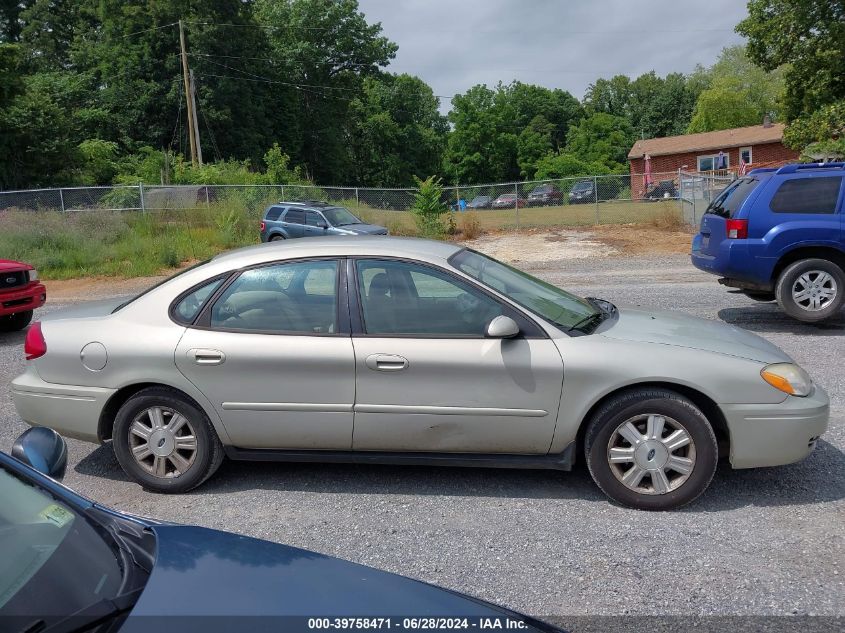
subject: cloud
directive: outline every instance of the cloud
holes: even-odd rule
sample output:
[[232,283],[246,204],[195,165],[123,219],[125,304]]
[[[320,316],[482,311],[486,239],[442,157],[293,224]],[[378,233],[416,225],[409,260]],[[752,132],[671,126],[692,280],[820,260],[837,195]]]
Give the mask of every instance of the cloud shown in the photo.
[[661,76],[671,72],[691,73],[696,64],[712,65],[722,48],[744,41],[732,29],[746,14],[745,4],[736,0],[711,0],[699,3],[681,0],[482,0],[359,0],[360,8],[370,22],[381,22],[386,36],[399,45],[399,52],[387,70],[417,75],[427,82],[441,98],[444,113],[449,108],[448,96],[464,92],[479,82],[490,86],[514,80],[567,90],[581,100],[588,85],[598,78],[624,74],[634,77],[654,69]]

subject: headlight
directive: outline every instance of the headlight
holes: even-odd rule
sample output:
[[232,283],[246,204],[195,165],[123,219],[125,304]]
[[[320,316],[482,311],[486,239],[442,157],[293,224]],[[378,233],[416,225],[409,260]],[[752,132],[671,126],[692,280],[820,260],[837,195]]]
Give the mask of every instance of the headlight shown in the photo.
[[805,370],[797,365],[790,363],[779,363],[769,365],[763,368],[760,373],[762,378],[769,384],[775,388],[787,394],[801,397],[808,396],[812,390],[812,380]]
[[29,281],[33,281],[38,280],[38,274],[36,269],[32,269],[28,271],[28,277]]

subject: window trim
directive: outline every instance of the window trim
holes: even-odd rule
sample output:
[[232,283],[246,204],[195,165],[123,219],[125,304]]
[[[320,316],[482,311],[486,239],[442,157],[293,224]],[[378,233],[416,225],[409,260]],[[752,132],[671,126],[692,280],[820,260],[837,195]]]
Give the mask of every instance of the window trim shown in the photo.
[[[338,337],[349,337],[351,333],[350,327],[349,304],[347,288],[345,258],[341,256],[321,256],[319,257],[307,257],[278,260],[243,267],[228,273],[230,276],[206,303],[200,313],[191,325],[182,327],[206,331],[217,332],[287,336]],[[210,321],[211,309],[225,291],[245,272],[267,267],[289,264],[316,262],[321,261],[336,261],[337,265],[336,294],[337,292],[336,311],[337,332],[331,333],[327,332],[323,333],[280,330],[260,330],[216,327],[211,325]]]
[[696,155],[697,165],[697,171],[701,172],[704,171],[717,171],[721,169],[730,169],[731,163],[730,152],[724,152],[723,150],[723,154],[726,158],[726,168],[713,168],[709,170],[701,170],[701,158],[709,158],[714,160],[714,164],[719,155],[718,152],[714,154]]
[[753,146],[746,146],[738,148],[738,156],[741,163],[742,159],[742,155],[744,151],[748,150],[749,159],[746,163],[746,165],[750,165],[753,161]]
[[424,261],[403,257],[383,255],[362,255],[348,257],[346,280],[349,300],[352,336],[363,338],[388,338],[446,340],[493,340],[484,335],[401,333],[370,334],[366,331],[362,304],[358,282],[358,262],[363,260],[392,261],[415,265],[434,270],[473,288],[503,307],[502,314],[514,319],[520,327],[520,334],[517,339],[539,340],[551,338],[547,332],[532,318],[516,307],[505,301],[471,278],[457,274],[454,270]]
[[[232,275],[233,271],[219,274],[203,281],[180,293],[170,304],[168,310],[168,316],[173,322],[181,327],[191,327],[205,310],[207,305],[211,302],[216,301],[219,291],[224,287],[228,286],[228,277]],[[177,307],[186,297],[207,285],[221,279],[224,280],[205,301],[198,312],[191,321],[187,323],[176,318],[175,313]]]

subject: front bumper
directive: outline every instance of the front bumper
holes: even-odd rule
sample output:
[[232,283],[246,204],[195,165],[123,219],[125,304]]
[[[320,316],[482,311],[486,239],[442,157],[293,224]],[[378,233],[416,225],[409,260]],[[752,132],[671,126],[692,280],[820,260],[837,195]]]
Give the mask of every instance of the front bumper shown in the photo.
[[806,397],[787,396],[786,400],[777,405],[735,404],[720,405],[726,419],[730,435],[730,462],[735,469],[784,465],[802,460],[810,454],[815,447],[816,441],[827,429],[829,417],[829,398],[824,390],[817,386],[813,393]]
[[46,300],[46,289],[44,285],[38,282],[31,282],[26,285],[9,291],[0,292],[0,316],[6,316],[17,313],[36,309],[37,308],[43,306]]
[[26,372],[14,379],[11,385],[12,400],[20,417],[31,426],[43,426],[53,429],[64,436],[91,442],[99,443],[98,428],[101,413],[109,399],[117,390],[112,389],[66,385],[45,382],[38,375],[34,367],[30,365]]

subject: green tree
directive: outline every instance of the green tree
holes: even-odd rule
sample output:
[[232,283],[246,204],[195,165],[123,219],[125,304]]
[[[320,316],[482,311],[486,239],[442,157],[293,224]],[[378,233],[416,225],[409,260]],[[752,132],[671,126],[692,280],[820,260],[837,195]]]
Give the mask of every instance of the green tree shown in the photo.
[[443,236],[446,230],[443,220],[443,216],[448,210],[442,199],[443,190],[441,179],[433,175],[424,180],[415,177],[416,184],[418,189],[411,210],[418,230],[421,236],[431,238],[438,238]]
[[736,30],[748,39],[747,51],[749,58],[768,72],[786,64],[784,106],[787,121],[812,113],[822,106],[845,99],[845,3],[840,0],[748,0],[748,16],[737,25]]
[[540,180],[592,175],[602,175],[611,172],[603,163],[591,163],[581,160],[572,154],[564,153],[549,153],[538,161],[535,178]]
[[586,163],[594,163],[603,165],[612,172],[625,172],[627,161],[627,155],[635,139],[634,131],[628,120],[622,117],[604,113],[596,113],[584,119],[570,130],[566,147],[566,153],[576,156],[580,160]]
[[526,179],[533,179],[536,171],[538,161],[553,150],[553,138],[554,126],[542,115],[537,115],[520,134],[517,140],[517,159],[521,173]]
[[789,124],[784,133],[784,143],[793,149],[802,150],[802,157],[809,160],[845,160],[845,100],[823,106],[810,115],[795,120]]
[[697,101],[690,124],[687,130],[688,133],[693,133],[727,129],[752,125],[761,122],[758,111],[750,101],[746,92],[737,92],[724,88],[712,88],[701,93]]

